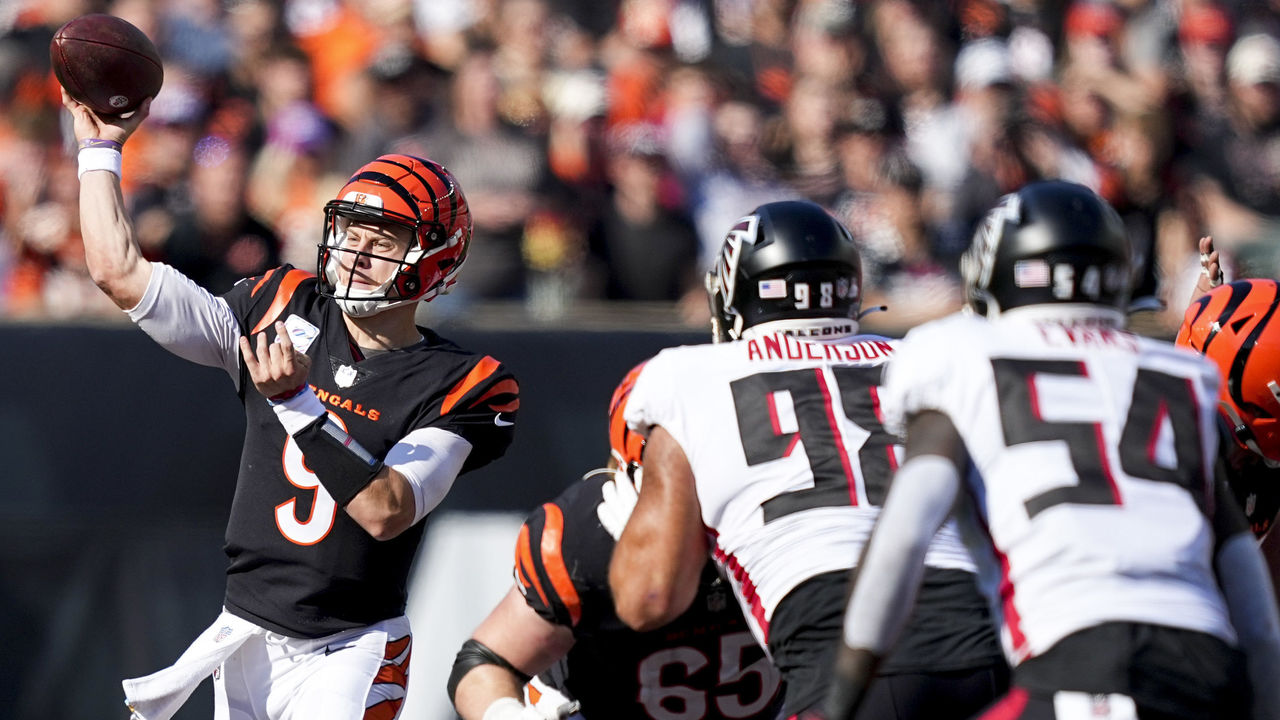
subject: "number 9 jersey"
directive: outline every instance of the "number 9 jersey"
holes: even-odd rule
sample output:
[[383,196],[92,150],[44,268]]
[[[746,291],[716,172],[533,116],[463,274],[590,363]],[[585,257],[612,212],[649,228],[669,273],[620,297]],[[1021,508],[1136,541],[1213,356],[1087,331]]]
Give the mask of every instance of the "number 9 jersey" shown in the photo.
[[598,472],[573,485],[554,500],[533,511],[521,528],[517,539],[515,573],[518,586],[529,606],[547,621],[570,629],[575,639],[569,653],[541,679],[579,701],[583,718],[618,720],[697,720],[736,719],[775,720],[781,696],[779,675],[753,639],[727,587],[710,563],[705,567],[697,597],[689,610],[663,628],[643,633],[631,630],[616,616],[608,581],[609,563],[615,540],[598,522],[596,509],[610,473]]
[[964,441],[971,466],[957,511],[962,532],[975,534],[974,546],[993,546],[995,550],[976,555],[985,592],[1000,615],[1004,648],[1013,665],[1045,651],[1067,635],[1106,622],[1148,623],[1208,633],[1234,644],[1234,636],[1212,569],[1215,530],[1210,522],[1215,501],[1212,466],[1218,450],[1214,416],[1219,384],[1216,368],[1204,358],[1171,345],[1108,327],[1043,322],[1010,313],[990,322],[972,315],[956,315],[912,329],[889,365],[883,394],[888,427],[902,427],[910,416],[928,410],[947,415]]

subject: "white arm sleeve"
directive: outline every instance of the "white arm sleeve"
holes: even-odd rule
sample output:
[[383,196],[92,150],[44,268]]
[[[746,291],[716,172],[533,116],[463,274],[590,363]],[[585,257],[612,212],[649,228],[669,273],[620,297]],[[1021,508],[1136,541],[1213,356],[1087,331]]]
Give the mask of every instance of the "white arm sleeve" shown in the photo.
[[868,649],[881,657],[887,653],[910,616],[924,571],[924,559],[932,539],[949,515],[959,489],[960,480],[954,464],[941,456],[923,455],[908,460],[895,474],[885,505],[881,511],[858,573],[858,578],[845,615],[844,638],[848,647]]
[[1280,718],[1280,665],[1280,618],[1267,568],[1252,535],[1242,531],[1224,542],[1215,559],[1220,584],[1227,602],[1230,619],[1237,632],[1241,648],[1245,652],[1254,692],[1254,720]]
[[223,299],[216,297],[170,266],[153,262],[151,278],[143,297],[136,306],[125,312],[148,335],[175,355],[202,365],[223,368],[239,387],[239,357],[238,340],[241,334],[240,326],[230,308]]
[[411,432],[388,451],[383,463],[398,472],[407,480],[413,489],[416,502],[415,523],[419,522],[440,503],[450,489],[472,448],[471,443],[456,434],[440,428],[421,428]]

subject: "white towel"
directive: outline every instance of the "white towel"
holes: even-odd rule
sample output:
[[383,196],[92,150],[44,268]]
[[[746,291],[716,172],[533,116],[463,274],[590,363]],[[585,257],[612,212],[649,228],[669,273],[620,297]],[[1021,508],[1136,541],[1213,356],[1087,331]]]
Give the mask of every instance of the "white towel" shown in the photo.
[[212,625],[200,634],[173,665],[144,677],[122,681],[127,705],[132,712],[131,720],[169,720],[193,693],[196,687],[251,637],[265,633],[264,629],[223,611]]

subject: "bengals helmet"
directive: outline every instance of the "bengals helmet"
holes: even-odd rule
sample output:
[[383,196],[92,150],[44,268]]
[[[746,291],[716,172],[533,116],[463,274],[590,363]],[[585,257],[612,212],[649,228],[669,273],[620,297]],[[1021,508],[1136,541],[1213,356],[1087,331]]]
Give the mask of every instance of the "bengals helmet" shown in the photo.
[[1280,322],[1274,322],[1280,299],[1280,284],[1270,279],[1247,279],[1219,286],[1194,301],[1187,310],[1175,342],[1201,353],[1217,364],[1224,379],[1219,406],[1236,442],[1260,456],[1272,466],[1280,465]]
[[1090,189],[1074,183],[1054,180],[1031,183],[1014,193],[1004,196],[983,220],[960,264],[968,308],[983,316],[994,317],[1005,311],[1032,305],[1072,305],[1087,313],[1096,314],[1099,308],[1114,309],[1115,319],[1122,319],[1128,307],[1133,275],[1131,250],[1121,218],[1109,204]]
[[630,370],[615,389],[609,404],[608,414],[609,418],[609,435],[611,454],[618,467],[624,470],[634,479],[634,470],[641,466],[645,438],[627,426],[624,415],[627,400],[645,364],[643,362]]
[[[401,154],[386,154],[356,170],[335,198],[326,204],[324,236],[319,247],[317,272],[321,294],[335,298],[345,313],[354,317],[366,317],[406,303],[430,300],[450,289],[467,254],[473,230],[468,204],[457,181],[444,167],[432,161]],[[413,239],[402,258],[384,258],[398,263],[398,270],[380,287],[367,290],[353,287],[354,261],[344,270],[343,255],[374,257],[380,256],[345,247],[346,228],[353,222],[368,222],[410,229]]]
[[716,341],[740,339],[745,329],[762,323],[785,320],[841,319],[847,321],[831,328],[841,333],[857,331],[856,319],[861,306],[861,259],[855,239],[849,230],[818,205],[803,201],[782,201],[761,205],[736,223],[725,238],[715,267],[706,275],[706,287],[712,311],[713,337]]

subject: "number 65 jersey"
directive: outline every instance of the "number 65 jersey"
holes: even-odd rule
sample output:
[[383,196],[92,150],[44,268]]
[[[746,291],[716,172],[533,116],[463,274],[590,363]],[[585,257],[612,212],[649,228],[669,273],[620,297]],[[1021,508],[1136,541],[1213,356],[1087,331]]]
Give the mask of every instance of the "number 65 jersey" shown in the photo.
[[[853,568],[877,518],[901,450],[900,440],[882,427],[879,390],[884,364],[894,351],[894,343],[879,336],[848,336],[819,343],[778,332],[732,342],[665,349],[645,365],[629,398],[625,415],[629,425],[646,436],[653,426],[661,426],[677,440],[693,468],[702,521],[711,537],[713,557],[727,576],[761,647],[768,647],[770,621],[782,598],[803,582],[821,574]],[[932,567],[973,572],[974,566],[950,523],[934,539],[925,562]]]
[[1212,568],[1213,462],[1218,448],[1214,417],[1219,382],[1215,366],[1196,354],[1117,329],[1068,325],[1007,316],[994,321],[957,314],[912,330],[889,365],[884,391],[887,426],[900,427],[912,414],[933,410],[948,415],[964,442],[972,464],[958,510],[961,530],[992,552],[976,553],[985,592],[1002,622],[1002,639],[1011,664],[1041,653],[1072,632],[1112,621],[1147,623],[1204,632],[1235,643]]

